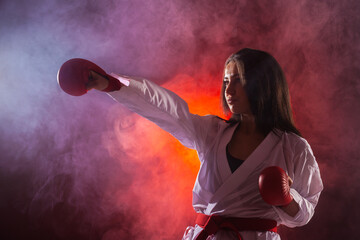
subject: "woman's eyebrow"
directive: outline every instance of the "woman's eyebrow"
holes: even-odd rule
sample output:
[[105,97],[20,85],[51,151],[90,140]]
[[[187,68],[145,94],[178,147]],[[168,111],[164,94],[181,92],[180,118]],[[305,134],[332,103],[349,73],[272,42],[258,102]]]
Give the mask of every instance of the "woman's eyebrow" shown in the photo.
[[[241,76],[237,73],[238,74],[233,74],[229,76],[231,77],[237,77]],[[229,75],[226,75],[225,74],[224,79],[229,77],[227,76]]]

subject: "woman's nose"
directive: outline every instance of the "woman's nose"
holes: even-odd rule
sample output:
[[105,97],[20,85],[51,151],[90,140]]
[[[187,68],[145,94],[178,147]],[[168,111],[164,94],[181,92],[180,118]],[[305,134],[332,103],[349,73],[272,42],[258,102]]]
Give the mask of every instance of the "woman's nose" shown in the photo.
[[229,83],[226,88],[225,91],[227,94],[231,95],[235,94],[235,90],[233,84],[231,83]]

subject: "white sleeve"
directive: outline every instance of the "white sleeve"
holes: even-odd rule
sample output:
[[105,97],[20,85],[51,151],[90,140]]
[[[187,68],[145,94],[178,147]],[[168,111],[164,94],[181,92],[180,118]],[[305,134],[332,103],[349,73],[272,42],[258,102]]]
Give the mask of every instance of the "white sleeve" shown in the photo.
[[293,198],[298,204],[300,208],[299,212],[293,217],[292,217],[278,207],[273,207],[278,214],[283,224],[289,227],[293,227],[302,226],[308,223],[312,217],[319,198],[320,194],[323,189],[323,185],[320,174],[319,168],[312,151],[310,145],[306,142],[301,142],[305,144],[298,144],[297,149],[302,148],[299,154],[295,155],[294,162],[294,176],[293,183],[291,187],[290,192]]
[[216,117],[211,115],[205,116],[201,116],[190,113],[186,102],[176,94],[171,91],[161,87],[150,81],[145,79],[131,78],[129,86],[122,86],[120,90],[118,91],[107,93],[113,98],[125,106],[132,111],[144,117],[153,122],[163,129],[171,134],[181,142],[185,146],[190,148],[199,150],[206,138],[208,130]]

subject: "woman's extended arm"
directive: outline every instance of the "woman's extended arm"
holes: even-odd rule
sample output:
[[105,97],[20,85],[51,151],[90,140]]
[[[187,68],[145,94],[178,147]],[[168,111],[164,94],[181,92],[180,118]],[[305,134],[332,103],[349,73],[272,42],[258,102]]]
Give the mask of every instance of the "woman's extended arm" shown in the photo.
[[[132,111],[144,117],[153,122],[163,129],[171,134],[187,147],[194,149],[199,149],[205,140],[210,128],[211,129],[210,125],[216,122],[216,116],[200,116],[190,113],[186,102],[181,98],[170,90],[163,88],[148,80],[140,78],[122,76],[118,76],[118,78],[127,78],[129,81],[129,86],[122,85],[119,91],[112,91],[108,93],[114,99],[125,106]],[[88,84],[88,89],[95,89],[103,91],[107,87],[107,79],[98,74],[93,72],[92,78]]]

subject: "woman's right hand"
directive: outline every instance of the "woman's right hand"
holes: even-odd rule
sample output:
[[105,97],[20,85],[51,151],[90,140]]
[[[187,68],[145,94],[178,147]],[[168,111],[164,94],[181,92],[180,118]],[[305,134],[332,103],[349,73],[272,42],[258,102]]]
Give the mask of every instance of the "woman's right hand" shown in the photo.
[[101,75],[92,70],[90,70],[88,80],[89,78],[89,80],[86,85],[86,89],[88,90],[95,89],[101,91],[107,88],[109,84],[109,80]]

